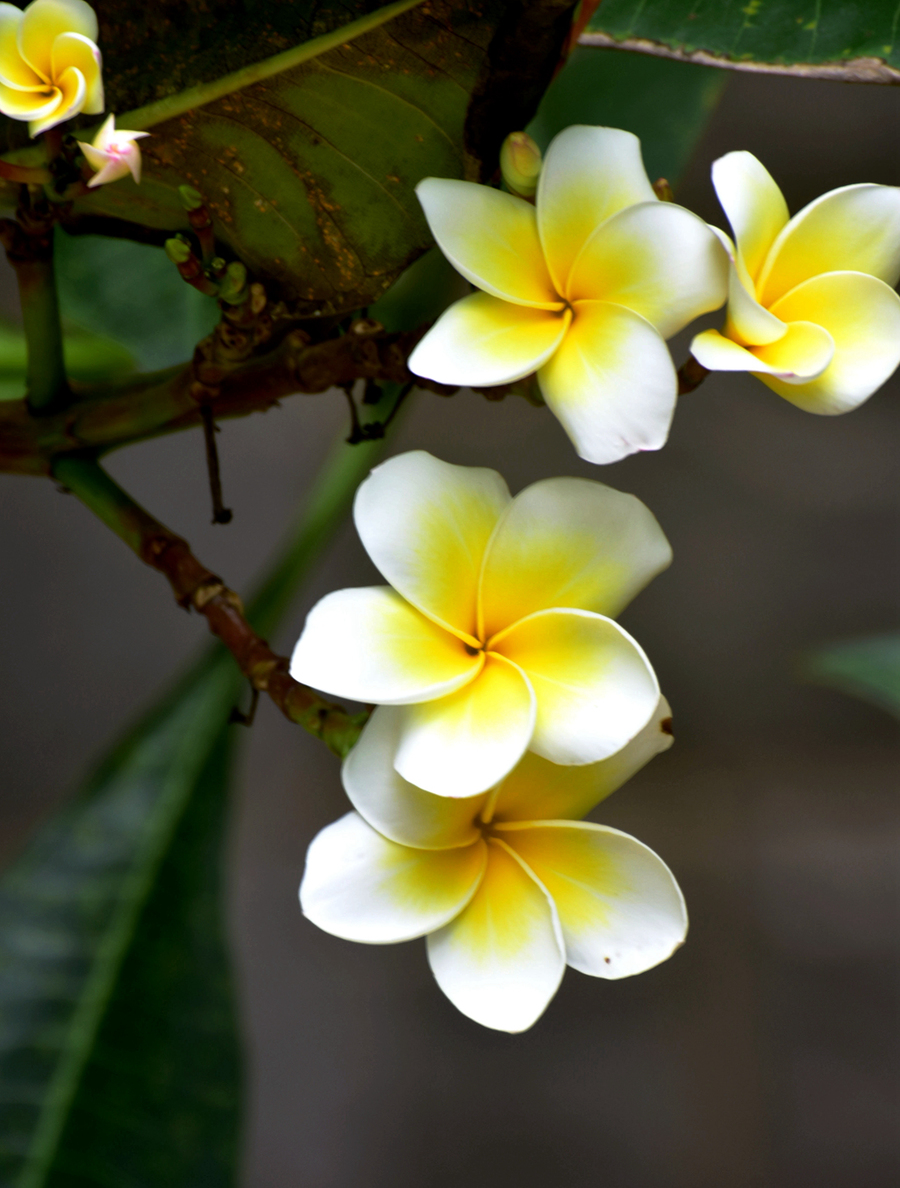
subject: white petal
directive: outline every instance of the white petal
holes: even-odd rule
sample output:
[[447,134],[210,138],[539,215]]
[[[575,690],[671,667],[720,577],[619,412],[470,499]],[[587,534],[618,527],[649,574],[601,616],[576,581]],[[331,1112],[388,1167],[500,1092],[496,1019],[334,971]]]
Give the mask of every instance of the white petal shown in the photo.
[[785,320],[802,316],[822,327],[830,334],[835,346],[833,361],[818,378],[803,384],[786,384],[775,378],[759,376],[768,386],[804,410],[823,415],[839,414],[859,406],[884,384],[900,363],[900,298],[886,284],[872,276],[851,272],[835,272],[815,277],[790,292],[775,305],[774,312]]
[[427,849],[438,849],[471,844],[481,835],[474,823],[486,801],[486,795],[462,799],[434,795],[407,782],[394,768],[394,758],[399,742],[404,710],[386,705],[375,710],[342,767],[342,781],[351,803],[366,820],[385,837],[404,845]]
[[477,588],[487,542],[511,497],[504,480],[495,470],[452,465],[420,450],[405,453],[376,467],[358,489],[354,505],[354,522],[365,549],[386,580],[407,600],[431,619],[475,644]]
[[720,242],[703,220],[675,204],[655,201],[626,208],[600,226],[587,241],[571,269],[567,292],[568,300],[602,300],[629,308],[648,320],[664,339],[671,337],[699,315],[720,308],[726,300],[729,262]]
[[499,523],[487,551],[481,583],[481,632],[484,639],[536,611],[557,607],[583,609],[615,617],[648,582],[671,563],[671,548],[655,517],[640,500],[592,480],[564,477],[539,481],[517,494]]
[[464,277],[486,293],[520,305],[560,309],[562,303],[551,282],[538,236],[534,206],[522,199],[490,187],[460,180],[427,178],[415,188],[430,228],[443,254]]
[[424,935],[447,924],[464,908],[475,892],[485,869],[486,845],[481,839],[472,845],[449,850],[420,850],[396,844],[382,836],[352,811],[321,831],[309,846],[300,894],[302,911],[316,926],[343,939],[372,944],[396,943]]
[[[786,325],[756,300],[752,283],[740,257],[732,255],[729,273],[729,288],[725,335],[744,346],[764,344],[776,341],[786,335]],[[721,236],[727,243],[727,237]]]
[[538,369],[557,349],[571,320],[571,312],[555,313],[514,305],[483,293],[475,293],[456,302],[447,309],[412,352],[407,365],[412,373],[441,383],[464,386],[492,386],[520,379]]
[[710,370],[747,371],[760,375],[772,375],[787,383],[804,383],[811,378],[821,375],[830,364],[834,355],[834,342],[830,334],[820,326],[808,321],[791,321],[786,324],[786,333],[778,340],[768,344],[746,348],[735,343],[713,330],[703,332],[692,341],[691,350],[698,362]]
[[37,71],[47,79],[51,78],[53,44],[59,35],[68,32],[75,32],[96,43],[98,35],[98,22],[93,8],[83,0],[35,0],[25,8],[17,36],[17,44],[22,57]]
[[565,764],[589,764],[612,755],[637,735],[653,716],[661,694],[653,670],[640,646],[617,624],[603,616],[577,610],[547,610],[528,616],[490,642],[490,646],[522,669],[534,689],[538,709],[530,749],[553,762]]
[[683,943],[687,930],[687,913],[681,892],[670,870],[654,852],[631,836],[607,827],[586,822],[539,822],[497,825],[498,834],[517,852],[546,888],[556,907],[564,938],[568,965],[582,972],[611,980],[641,973],[667,959]]
[[514,767],[528,746],[534,729],[535,707],[533,690],[521,671],[501,657],[491,656],[478,677],[458,693],[406,709],[401,728],[401,740],[394,760],[397,771],[410,783],[437,795],[455,797],[471,797],[492,787]]
[[862,184],[844,187],[825,194],[800,211],[781,232],[771,250],[757,283],[758,299],[768,308],[796,286],[819,274],[838,271],[854,271],[873,275],[893,288],[900,277],[900,187]]
[[669,748],[673,742],[671,709],[665,698],[661,696],[654,715],[636,737],[608,758],[593,764],[564,766],[552,763],[530,750],[501,785],[493,811],[493,821],[568,819],[579,820],[625,783],[653,757]]
[[563,944],[554,907],[542,886],[508,847],[492,839],[486,872],[469,906],[447,926],[429,936],[427,944],[429,963],[440,988],[463,1014],[487,1027],[512,1033],[524,1031],[536,1022],[558,989],[565,967]]
[[461,640],[428,620],[387,586],[339,590],[323,598],[310,612],[292,656],[290,672],[294,679],[334,695],[373,704],[403,704],[446,696],[471,681],[481,668],[482,657],[468,655]]
[[712,179],[719,200],[727,216],[751,280],[757,278],[772,244],[789,220],[788,207],[777,184],[759,160],[748,151],[734,151],[715,161],[712,167]]
[[559,294],[566,291],[570,269],[585,243],[599,225],[622,209],[640,202],[657,201],[643,165],[639,140],[631,133],[619,129],[575,125],[566,129],[554,138],[544,158],[536,199],[539,233],[552,278]]
[[538,372],[538,382],[547,404],[562,424],[582,458],[598,464],[611,463],[637,451],[659,449],[665,443],[675,406],[678,385],[676,372],[664,340],[647,320],[623,307],[601,302],[579,302],[575,308],[575,317],[561,345]]

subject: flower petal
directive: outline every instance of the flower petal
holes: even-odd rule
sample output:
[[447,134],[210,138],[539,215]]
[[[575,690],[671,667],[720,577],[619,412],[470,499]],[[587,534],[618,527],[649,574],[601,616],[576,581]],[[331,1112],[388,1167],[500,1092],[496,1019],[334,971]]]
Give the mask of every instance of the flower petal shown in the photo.
[[386,705],[375,710],[342,767],[342,781],[351,803],[368,823],[393,842],[422,849],[440,849],[472,844],[481,833],[474,823],[486,801],[485,795],[461,799],[437,796],[408,783],[394,768],[394,757],[399,743],[404,710]]
[[583,609],[615,617],[653,577],[671,564],[672,550],[656,519],[640,500],[592,480],[563,477],[539,481],[519,493],[505,512],[488,547],[481,582],[480,634],[486,639],[535,611],[554,608]]
[[419,449],[395,457],[375,468],[356,493],[353,518],[363,546],[384,577],[400,594],[425,615],[477,646],[476,609],[478,583],[487,543],[511,497],[503,477],[491,469],[451,465]]
[[691,345],[691,352],[700,364],[710,370],[725,371],[748,371],[761,376],[772,375],[789,384],[804,383],[810,378],[821,375],[834,356],[834,344],[830,334],[820,326],[805,321],[787,323],[786,334],[779,340],[770,344],[745,348],[714,330],[708,330],[695,337]]
[[14,89],[0,83],[0,113],[18,120],[31,120],[47,117],[60,106],[62,97],[59,89],[53,88],[49,91],[25,91]]
[[67,32],[59,35],[53,44],[52,51],[52,78],[61,78],[64,72],[71,67],[77,68],[85,78],[86,90],[83,110],[89,114],[96,114],[104,110],[104,95],[102,77],[102,61],[99,49],[93,41],[79,33]]
[[602,300],[623,306],[645,317],[665,339],[671,337],[700,314],[722,307],[727,295],[729,262],[720,242],[703,220],[675,204],[653,201],[625,208],[600,226],[588,240],[571,268],[567,290],[568,300]]
[[400,845],[383,837],[353,811],[319,832],[309,847],[300,894],[301,910],[316,926],[343,939],[372,944],[396,943],[425,935],[452,920],[468,903],[482,878],[486,861],[486,844],[480,840],[472,845],[446,850],[420,850]]
[[502,657],[490,656],[478,677],[458,693],[408,708],[403,715],[400,743],[394,759],[395,768],[409,782],[438,796],[471,797],[492,787],[514,767],[528,746],[534,729],[535,713],[534,692],[521,671]]
[[59,81],[52,73],[52,49],[57,36],[67,32],[76,32],[96,43],[98,36],[98,22],[93,8],[83,0],[35,0],[24,9],[18,32],[17,42],[20,54],[30,66],[44,77],[59,85]]
[[659,689],[653,670],[641,648],[618,624],[603,616],[580,610],[548,610],[529,615],[491,641],[489,646],[521,668],[533,686],[537,704],[535,728],[529,748],[554,763],[585,764],[607,758],[636,736],[649,721],[659,701]]
[[538,235],[534,206],[522,199],[485,185],[451,179],[425,178],[415,189],[433,235],[446,258],[468,280],[486,293],[516,304],[546,309],[561,309],[562,301],[552,285]]
[[471,681],[480,670],[484,657],[467,655],[462,642],[424,617],[387,586],[339,590],[329,594],[313,607],[292,656],[290,672],[295,679],[331,694],[374,704],[401,704],[444,697]]
[[778,185],[758,159],[748,151],[733,151],[712,163],[712,179],[717,195],[732,228],[737,245],[751,279],[755,281],[776,238],[789,221],[788,207]]
[[757,283],[758,299],[768,308],[797,285],[819,274],[837,271],[854,271],[873,275],[893,287],[900,278],[900,187],[861,184],[844,187],[827,193],[800,211],[781,232],[771,250]]
[[799,383],[822,374],[831,362],[835,351],[834,342],[828,331],[810,321],[789,321],[785,335],[777,341],[769,344],[753,347],[752,352],[760,362],[766,364],[765,371],[788,383]]
[[29,134],[33,138],[58,124],[76,116],[83,110],[87,89],[84,77],[78,68],[70,67],[61,74],[56,81],[60,98],[59,105],[52,114],[31,120],[29,124]]
[[621,210],[637,203],[657,201],[643,165],[639,140],[632,133],[612,128],[575,125],[566,129],[554,138],[545,156],[536,197],[538,229],[552,279],[559,293],[566,292],[570,270],[585,243],[600,224]]
[[668,749],[673,742],[671,709],[666,699],[661,696],[656,710],[647,725],[627,744],[608,758],[592,764],[565,766],[552,763],[531,751],[527,752],[517,766],[502,783],[494,808],[493,821],[564,819],[579,820],[625,783],[657,754]]
[[538,369],[557,349],[569,325],[571,313],[567,310],[561,314],[514,305],[483,293],[475,293],[456,302],[447,309],[413,351],[408,362],[409,370],[415,374],[443,383],[464,386],[490,386],[514,381]]
[[42,79],[22,58],[19,52],[17,37],[23,14],[22,10],[9,3],[0,3],[0,81],[13,89],[35,89],[46,87],[46,80]]
[[597,464],[611,463],[640,450],[659,449],[666,441],[677,395],[677,376],[664,340],[646,319],[624,307],[602,302],[583,301],[574,306],[575,317],[561,345],[538,371],[539,386],[549,407],[559,419],[581,457]]
[[591,822],[560,822],[498,824],[502,838],[521,857],[546,888],[556,907],[565,943],[567,964],[585,974],[614,979],[641,973],[667,959],[683,943],[687,930],[687,915],[683,897],[671,871],[653,851],[629,835]]
[[830,334],[835,347],[833,361],[819,377],[806,384],[787,384],[774,377],[759,376],[769,387],[804,410],[823,415],[840,414],[858,406],[886,382],[900,363],[900,299],[894,291],[875,277],[853,272],[835,272],[814,277],[791,291],[776,304],[773,311],[785,320],[802,316],[822,327]]
[[524,1031],[536,1022],[558,989],[565,967],[563,943],[555,910],[543,887],[507,846],[492,838],[485,874],[470,904],[450,923],[427,938],[428,961],[440,988],[464,1015],[487,1027],[512,1033]]
[[724,234],[720,234],[720,239],[730,253],[728,304],[726,313],[725,336],[744,346],[758,345],[776,341],[786,333],[786,325],[761,305],[755,298],[753,285],[740,257],[735,255],[733,246]]

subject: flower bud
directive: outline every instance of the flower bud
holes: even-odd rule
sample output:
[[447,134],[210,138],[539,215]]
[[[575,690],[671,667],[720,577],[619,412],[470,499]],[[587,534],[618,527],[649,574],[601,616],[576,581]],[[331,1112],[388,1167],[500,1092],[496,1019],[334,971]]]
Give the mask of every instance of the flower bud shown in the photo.
[[178,190],[183,206],[186,211],[191,211],[200,208],[204,202],[202,195],[194,188],[188,185],[179,185]]
[[247,295],[246,283],[247,279],[246,267],[239,261],[230,262],[225,271],[225,277],[220,286],[219,299],[229,304],[240,304],[246,299]]
[[175,265],[186,264],[192,255],[190,244],[179,236],[165,240],[165,250],[168,257]]
[[534,140],[526,132],[513,132],[507,136],[501,149],[500,158],[501,175],[506,186],[512,193],[525,198],[534,198],[542,165],[542,154]]

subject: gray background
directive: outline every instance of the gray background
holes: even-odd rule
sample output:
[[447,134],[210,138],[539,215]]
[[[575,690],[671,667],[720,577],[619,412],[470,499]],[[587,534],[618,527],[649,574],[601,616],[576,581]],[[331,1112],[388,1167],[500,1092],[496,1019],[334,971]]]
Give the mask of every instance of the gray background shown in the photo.
[[[601,478],[646,500],[673,541],[676,561],[622,617],[650,654],[675,711],[677,745],[602,807],[599,819],[635,834],[660,852],[681,880],[693,919],[688,943],[670,962],[639,978],[608,984],[570,972],[548,1012],[531,1032],[513,1038],[484,1030],[455,1013],[429,978],[422,942],[383,948],[355,946],[320,933],[301,917],[295,898],[306,846],[316,830],[345,810],[335,760],[265,703],[243,751],[232,839],[229,913],[249,1049],[250,1085],[244,1183],[248,1188],[744,1188],[893,1188],[900,1180],[898,1141],[898,760],[895,725],[875,708],[794,681],[795,658],[811,644],[897,625],[900,404],[896,379],[859,411],[836,420],[805,416],[750,378],[720,376],[681,401],[669,446],[600,471],[578,461],[553,417],[513,399],[495,406],[469,394],[448,400],[421,394],[391,448],[423,447],[453,462],[494,465],[516,489],[542,476],[571,473]],[[0,638],[4,780],[0,800],[1,857],[9,858],[94,759],[203,641],[204,625],[175,608],[164,585],[82,508],[44,481],[1,476],[0,591],[7,629]],[[341,396],[289,400],[281,410],[222,427],[221,448],[231,527],[210,527],[201,438],[193,433],[123,451],[110,460],[113,473],[235,587],[247,591],[345,415]],[[831,187],[855,181],[900,182],[900,92],[745,75],[733,79],[679,191],[680,201],[721,224],[708,178],[710,161],[733,147],[756,151],[783,186],[792,210]],[[276,643],[288,650],[313,602],[330,589],[375,579],[350,528],[339,536]],[[685,336],[672,345],[677,362],[687,353]]]

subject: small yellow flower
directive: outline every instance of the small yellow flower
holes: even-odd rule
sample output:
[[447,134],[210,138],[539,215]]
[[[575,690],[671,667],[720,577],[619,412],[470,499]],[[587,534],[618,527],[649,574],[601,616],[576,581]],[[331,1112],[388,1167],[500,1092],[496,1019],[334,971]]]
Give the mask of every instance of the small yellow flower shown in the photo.
[[485,791],[506,776],[528,749],[561,764],[591,764],[619,750],[647,724],[660,695],[654,672],[639,645],[611,619],[671,560],[671,550],[655,518],[639,500],[587,479],[559,478],[537,482],[512,499],[503,478],[493,470],[449,465],[420,450],[397,456],[377,468],[359,488],[354,505],[355,524],[366,550],[390,585],[337,591],[322,599],[311,611],[292,658],[291,674],[298,680],[335,695],[381,706],[404,706],[394,766],[408,782],[442,796],[468,796]]
[[537,1020],[556,992],[567,965],[592,976],[615,979],[640,973],[667,959],[686,937],[687,919],[683,897],[671,872],[654,852],[625,833],[580,819],[673,740],[667,730],[668,706],[662,698],[649,724],[627,747],[602,762],[582,767],[558,767],[530,753],[498,787],[478,797],[457,800],[436,797],[403,781],[393,768],[392,757],[401,727],[401,710],[391,709],[373,716],[344,765],[342,779],[355,810],[321,831],[310,845],[300,895],[302,910],[311,921],[333,935],[358,942],[386,944],[427,936],[428,961],[440,987],[462,1013],[485,1026],[509,1032],[522,1032]]
[[490,187],[457,180],[427,178],[416,188],[433,236],[450,263],[480,291],[453,304],[419,343],[409,360],[410,371],[441,383],[483,387],[508,383],[535,372],[544,399],[585,460],[607,464],[639,450],[659,449],[666,440],[677,396],[677,377],[665,341],[702,313],[721,307],[727,294],[727,257],[708,226],[690,211],[658,199],[643,168],[638,138],[620,129],[573,126],[558,135],[547,149],[537,186],[536,205]]
[[900,299],[892,289],[900,277],[900,188],[873,184],[850,185],[824,194],[791,218],[781,190],[762,164],[747,151],[729,153],[713,164],[713,182],[737,242],[718,231],[732,258],[726,323],[722,331],[708,330],[695,337],[690,351],[709,370],[750,371],[777,393],[807,412],[830,415],[842,413],[860,405],[887,380],[900,363]]
[[115,116],[111,113],[90,145],[79,141],[79,146],[91,167],[97,171],[87,184],[89,188],[114,181],[125,176],[130,172],[135,182],[141,183],[141,153],[136,141],[151,134],[115,128]]
[[29,133],[35,136],[80,113],[96,114],[102,112],[104,105],[101,55],[97,45],[98,25],[94,10],[83,0],[35,0],[22,11],[9,3],[0,3],[0,112],[12,118],[29,122]]

